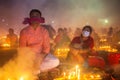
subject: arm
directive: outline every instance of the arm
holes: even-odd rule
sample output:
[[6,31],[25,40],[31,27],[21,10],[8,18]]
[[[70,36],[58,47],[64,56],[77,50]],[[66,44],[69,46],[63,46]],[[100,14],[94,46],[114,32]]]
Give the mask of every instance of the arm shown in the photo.
[[73,38],[73,39],[70,44],[70,51],[73,55],[77,55],[79,53],[79,49],[81,46],[79,40],[79,39],[80,38],[77,37]]
[[43,48],[43,52],[42,50],[43,53],[48,54],[50,51],[50,40],[49,35],[47,30],[46,29],[44,34],[43,41],[43,46],[42,44]]
[[93,49],[94,45],[94,39],[91,37],[90,36],[86,43],[87,48],[92,49]]
[[56,44],[60,42],[60,37],[61,36],[57,35],[54,40],[55,45]]
[[79,54],[81,54],[79,50],[80,49],[76,49],[71,47],[70,49],[70,53],[74,60],[75,60],[81,64],[84,62],[84,59],[82,55]]
[[27,42],[26,38],[27,38],[23,30],[22,32],[21,30],[20,34],[19,43],[19,47],[26,47],[27,46]]
[[72,54],[73,58],[77,60],[79,63],[83,63],[84,62],[84,58],[83,58],[82,54],[86,53],[88,50],[83,50],[82,45],[83,47],[83,44],[80,39],[80,37],[77,37],[73,39],[70,45],[70,53]]

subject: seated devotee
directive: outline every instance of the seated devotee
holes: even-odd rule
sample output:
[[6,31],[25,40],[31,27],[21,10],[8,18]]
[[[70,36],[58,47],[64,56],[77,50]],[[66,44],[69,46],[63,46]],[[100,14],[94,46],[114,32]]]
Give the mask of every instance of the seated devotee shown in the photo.
[[16,48],[18,45],[18,38],[16,34],[14,33],[14,29],[10,28],[9,28],[8,32],[10,33],[8,34],[7,35],[7,40],[8,44],[10,44],[11,49],[12,48]]
[[58,33],[54,40],[55,44],[55,49],[68,47],[69,43],[70,43],[70,39],[64,30],[65,29],[59,28],[58,29]]
[[87,60],[90,54],[91,56],[92,54],[92,50],[94,46],[94,41],[92,37],[91,38],[92,31],[92,27],[88,25],[84,26],[82,30],[81,35],[78,36],[73,38],[73,39],[70,44],[70,52],[68,54],[67,58],[66,58],[68,62],[75,64],[87,65],[86,64]]
[[19,44],[20,48],[28,47],[29,48],[35,53],[34,56],[35,56],[34,63],[33,65],[35,70],[32,72],[36,74],[36,75],[42,72],[47,71],[56,67],[59,65],[59,59],[54,56],[50,53],[50,39],[48,31],[43,27],[42,28],[41,24],[44,23],[44,18],[43,18],[41,13],[40,11],[36,9],[32,9],[30,12],[29,16],[31,17],[26,19],[28,20],[23,22],[25,22],[29,24],[29,25],[21,30],[20,35]]

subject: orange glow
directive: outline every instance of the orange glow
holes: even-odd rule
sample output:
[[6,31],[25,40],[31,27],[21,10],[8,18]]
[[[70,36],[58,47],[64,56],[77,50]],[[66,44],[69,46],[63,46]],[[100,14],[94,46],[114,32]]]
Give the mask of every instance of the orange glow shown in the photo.
[[69,51],[69,48],[59,48],[54,52],[56,53],[54,53],[56,57],[61,58],[66,58]]
[[22,78],[21,76],[19,80],[24,80],[24,79],[23,75]]
[[10,47],[10,44],[6,43],[2,44],[2,47]]

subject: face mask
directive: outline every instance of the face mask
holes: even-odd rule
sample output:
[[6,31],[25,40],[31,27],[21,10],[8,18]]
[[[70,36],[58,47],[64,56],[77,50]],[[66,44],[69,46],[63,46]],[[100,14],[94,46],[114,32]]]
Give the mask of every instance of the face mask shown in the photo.
[[44,17],[40,17],[42,18],[25,18],[23,22],[23,24],[30,24],[34,21],[36,21],[40,23],[45,23],[45,21]]
[[90,34],[90,32],[88,31],[83,31],[82,34],[84,37],[88,37]]
[[43,17],[39,18],[35,17],[37,18],[33,17],[35,18],[30,18],[30,22],[34,22],[35,20],[35,22],[44,23],[44,18]]

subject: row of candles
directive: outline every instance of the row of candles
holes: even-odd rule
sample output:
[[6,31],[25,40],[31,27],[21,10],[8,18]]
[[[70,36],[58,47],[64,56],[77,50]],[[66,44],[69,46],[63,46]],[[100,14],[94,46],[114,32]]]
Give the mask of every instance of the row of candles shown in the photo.
[[[78,65],[76,65],[74,69],[69,71],[70,72],[64,72],[62,76],[55,79],[53,80],[102,80],[102,78],[103,72],[101,71],[100,73],[100,71],[96,73],[91,72],[85,73],[86,72],[83,73]],[[101,74],[101,72],[102,72],[102,73]]]
[[66,58],[67,55],[70,49],[68,48],[58,48],[55,52],[54,54],[58,57]]
[[99,50],[104,50],[110,52],[117,52],[118,50],[114,48],[112,48],[112,47],[108,45],[109,46],[105,45],[107,46],[101,46],[100,45]]
[[81,80],[81,71],[78,65],[77,64],[73,70],[72,72],[71,69],[68,73],[64,72],[62,77],[54,79],[55,80]]

